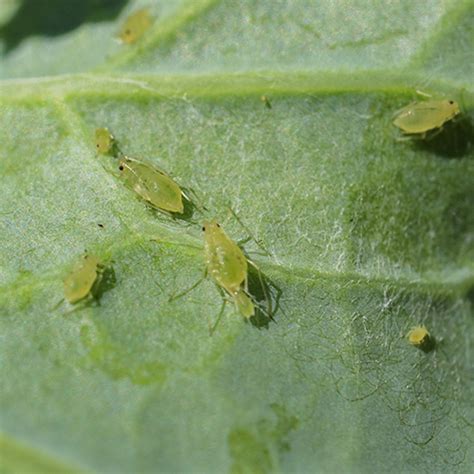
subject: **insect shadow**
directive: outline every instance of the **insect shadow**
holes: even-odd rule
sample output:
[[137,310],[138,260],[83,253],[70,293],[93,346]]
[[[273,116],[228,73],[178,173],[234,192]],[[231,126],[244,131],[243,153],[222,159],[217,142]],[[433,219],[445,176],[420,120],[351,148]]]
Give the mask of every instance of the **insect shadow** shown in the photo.
[[93,287],[92,292],[92,297],[91,301],[100,306],[100,301],[103,295],[107,292],[111,290],[116,287],[117,281],[115,271],[111,263],[107,263],[104,267],[102,274],[102,277],[99,283]]
[[247,291],[253,302],[255,307],[255,314],[249,320],[250,324],[259,329],[263,328],[268,329],[271,322],[275,321],[274,317],[280,309],[280,301],[282,294],[282,290],[270,279],[252,265],[249,264],[247,278]]
[[441,130],[423,140],[417,140],[412,143],[419,149],[430,152],[442,157],[451,158],[461,158],[467,155],[471,151],[474,140],[474,124],[471,116],[464,114],[453,120],[444,124]]
[[4,40],[7,53],[12,50],[25,39],[31,36],[58,36],[74,29],[86,22],[99,22],[113,19],[118,16],[129,0],[20,0],[20,5],[10,21],[0,29],[0,38]]

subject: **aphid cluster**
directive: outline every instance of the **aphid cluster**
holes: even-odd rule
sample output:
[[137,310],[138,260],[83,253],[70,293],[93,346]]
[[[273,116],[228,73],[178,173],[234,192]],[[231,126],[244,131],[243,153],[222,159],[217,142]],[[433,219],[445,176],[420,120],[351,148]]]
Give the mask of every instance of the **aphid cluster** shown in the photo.
[[[168,174],[149,162],[126,156],[116,147],[115,139],[107,128],[98,128],[95,132],[95,142],[98,153],[114,155],[117,160],[118,178],[141,199],[153,208],[172,217],[183,214],[186,201],[192,202],[180,186]],[[248,265],[253,265],[259,273],[259,278],[264,285],[259,269],[247,258],[242,250],[225,232],[216,220],[205,221],[202,229],[204,233],[204,251],[206,274],[210,276],[219,288],[231,298],[240,314],[247,320],[256,314],[256,304],[248,288]],[[100,285],[103,265],[97,257],[86,254],[64,281],[65,298],[72,304],[93,296],[94,288]],[[267,286],[262,286],[264,293]]]
[[[153,208],[171,216],[182,215],[185,209],[185,201],[192,202],[174,179],[151,163],[124,155],[118,150],[114,137],[107,128],[98,128],[95,132],[96,148],[99,154],[114,155],[118,160],[118,175],[126,186]],[[216,220],[205,221],[202,228],[204,235],[204,252],[206,272],[213,279],[217,286],[231,298],[240,314],[247,320],[256,314],[256,304],[248,290],[249,264],[254,265],[245,255],[241,248],[228,236]],[[440,130],[443,125],[460,113],[459,105],[451,100],[429,100],[408,105],[398,112],[393,122],[405,135],[425,138],[430,131]],[[64,282],[64,297],[72,304],[91,296],[101,281],[103,266],[99,258],[92,255],[85,255]],[[124,42],[131,43],[138,39],[151,24],[151,17],[147,9],[137,12],[129,17],[123,26],[120,36]],[[416,326],[407,335],[409,343],[425,351],[432,350],[433,340],[425,326]],[[272,106],[267,96],[262,95],[261,100],[270,110]]]

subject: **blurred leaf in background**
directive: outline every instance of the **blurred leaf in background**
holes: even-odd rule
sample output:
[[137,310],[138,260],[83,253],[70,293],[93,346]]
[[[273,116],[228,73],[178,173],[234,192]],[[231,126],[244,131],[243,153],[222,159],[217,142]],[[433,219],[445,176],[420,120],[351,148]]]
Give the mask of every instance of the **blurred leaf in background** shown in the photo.
[[[473,134],[473,1],[453,0],[371,2],[284,0],[41,1],[5,1],[0,4],[0,199],[1,472],[470,472],[474,463],[473,438],[474,171]],[[114,175],[114,158],[96,155],[94,136],[97,127],[109,127],[125,154],[154,163],[196,194],[234,240],[247,239],[248,233],[228,211],[229,204],[268,255],[251,239],[243,247],[281,294],[274,323],[245,322],[229,303],[212,338],[207,330],[221,309],[222,297],[209,279],[182,298],[170,301],[170,296],[191,286],[202,274],[204,262],[199,212],[188,221],[172,220],[146,207]],[[460,102],[463,115],[430,141],[399,142],[391,124],[393,113],[417,98],[416,90]],[[63,303],[63,279],[85,248],[112,265],[114,279],[98,301],[70,313]],[[121,45],[116,37],[127,16],[148,7],[154,24],[134,45]],[[405,335],[416,325],[425,325],[437,344],[426,353],[409,344]]]

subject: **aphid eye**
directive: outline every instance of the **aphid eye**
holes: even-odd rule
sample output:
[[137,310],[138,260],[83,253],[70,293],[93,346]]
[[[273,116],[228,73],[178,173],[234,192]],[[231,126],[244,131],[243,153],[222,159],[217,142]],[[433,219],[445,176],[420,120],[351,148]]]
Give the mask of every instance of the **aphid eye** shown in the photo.
[[221,227],[219,223],[216,223],[217,227],[221,228],[219,227]]
[[454,103],[454,101],[450,100],[449,103],[451,105],[455,104]]
[[123,171],[124,167],[123,165],[120,165],[119,168],[120,171]]
[[205,231],[206,230],[204,225],[202,228],[202,231]]

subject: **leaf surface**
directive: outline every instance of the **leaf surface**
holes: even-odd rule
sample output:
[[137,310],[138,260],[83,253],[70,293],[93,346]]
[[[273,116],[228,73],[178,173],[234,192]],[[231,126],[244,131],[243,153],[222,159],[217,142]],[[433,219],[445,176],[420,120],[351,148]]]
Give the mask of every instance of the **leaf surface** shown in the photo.
[[[100,10],[94,1],[71,2],[68,17],[56,1],[7,1],[0,9],[0,193],[0,289],[2,469],[7,472],[309,472],[469,472],[473,462],[473,303],[474,273],[473,30],[473,1],[380,2],[240,1],[221,0],[111,1]],[[127,155],[151,161],[197,194],[208,210],[205,217],[216,217],[236,241],[249,234],[228,211],[229,205],[268,252],[267,256],[252,239],[243,248],[282,293],[274,321],[263,327],[244,322],[229,303],[212,338],[208,329],[218,316],[223,300],[210,279],[182,298],[169,300],[201,278],[204,264],[199,212],[188,222],[171,219],[146,207],[115,177],[114,159],[95,154],[94,130],[108,126]],[[399,142],[391,124],[394,111],[417,99],[416,90],[460,101],[463,117],[429,142]],[[84,305],[72,312],[64,302],[62,280],[84,249],[107,261],[115,277],[96,305]],[[147,4],[156,21],[135,45],[120,45],[113,39],[128,14]],[[405,336],[411,327],[424,323],[437,342],[435,350],[427,354],[409,345]],[[32,20],[43,8],[51,23]],[[269,98],[271,109],[260,100],[263,94]]]

